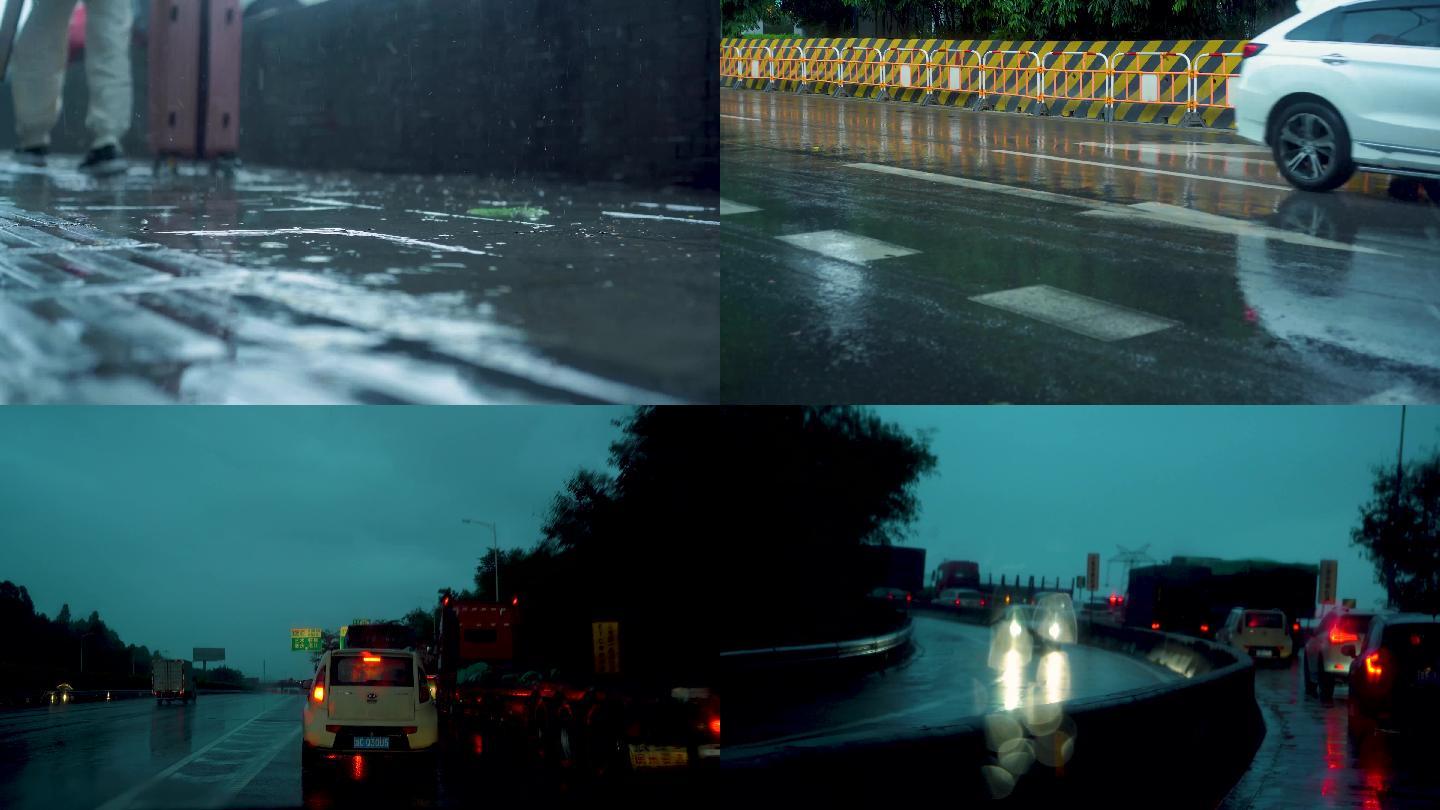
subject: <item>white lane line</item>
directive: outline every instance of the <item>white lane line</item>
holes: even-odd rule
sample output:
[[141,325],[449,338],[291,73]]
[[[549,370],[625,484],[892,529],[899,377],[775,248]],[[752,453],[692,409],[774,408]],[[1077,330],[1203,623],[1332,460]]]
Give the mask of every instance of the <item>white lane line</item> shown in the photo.
[[382,206],[354,203],[326,198],[291,196],[286,198],[308,204],[316,204],[334,207],[350,207],[377,210],[383,210]]
[[917,254],[919,251],[840,230],[826,230],[775,237],[787,244],[847,262],[859,264],[881,259]]
[[302,207],[295,207],[273,208],[263,209],[267,212],[301,212],[324,211],[335,211],[337,208],[330,206],[306,206]]
[[678,222],[690,224],[711,225],[720,225],[719,221],[695,219],[660,215],[609,211],[602,211],[602,215],[618,218],[656,220]]
[[762,210],[760,208],[736,202],[721,198],[720,202],[719,211],[721,216],[749,213]]
[[460,214],[412,209],[405,209],[405,212],[429,216],[457,218],[497,222],[519,225],[537,229],[546,229],[555,227],[554,225],[496,218],[482,217],[465,214]]
[[175,210],[177,206],[170,205],[60,205],[55,208],[61,210],[110,211],[139,210]]
[[1104,168],[1186,178],[1225,183],[1290,192],[1292,189],[1288,186],[1237,179],[1217,177],[1197,174],[1102,162],[1002,149],[990,150],[997,153],[1084,165],[1090,165]]
[[289,733],[284,735],[259,755],[250,759],[249,763],[230,776],[225,788],[220,791],[207,806],[217,808],[227,805],[236,796],[240,794],[269,763],[289,746],[293,745],[295,738],[301,734],[302,729],[297,723]]
[[1234,235],[1255,235],[1290,243],[1378,255],[1392,255],[1378,249],[1330,240],[1305,234],[1159,202],[1149,202],[1127,205],[947,175],[868,163],[853,163],[847,167],[942,183],[976,190],[1090,208],[1080,215],[1118,219],[1135,218],[1159,221],[1174,225]]
[[447,245],[388,234],[367,231],[333,227],[311,228],[290,227],[292,228],[265,229],[193,230],[159,232],[164,234],[201,236],[208,237],[233,236],[260,236],[293,234],[357,236],[375,238],[407,246],[427,248],[431,250],[500,257],[500,254],[458,246]]
[[762,119],[754,117],[749,117],[730,114],[721,114],[721,118],[727,118],[739,120],[756,121],[761,121]]
[[1047,191],[1014,186],[898,167],[863,162],[846,164],[846,167],[936,182],[970,189],[1045,201],[1054,203],[1094,208],[1108,208],[1115,204]]
[[1095,142],[1080,142],[1076,145],[1113,150],[1138,151],[1159,154],[1204,155],[1238,153],[1249,153],[1270,154],[1270,148],[1251,144],[1236,144],[1197,142],[1161,143],[1157,142],[1125,143]]
[[1123,340],[1165,330],[1178,325],[1176,321],[1045,285],[1034,285],[970,297],[971,301],[1044,322],[1104,342]]
[[1379,249],[1321,238],[1298,232],[1285,230],[1251,222],[1158,202],[1145,202],[1117,208],[1084,212],[1081,216],[1119,219],[1138,216],[1147,219],[1229,235],[1251,235],[1289,243],[1374,255],[1392,255]]
[[203,756],[211,750],[248,727],[261,717],[272,711],[279,701],[271,703],[264,709],[251,718],[209,744],[177,762],[146,780],[134,786],[100,806],[96,810],[120,810],[130,805],[137,796]]

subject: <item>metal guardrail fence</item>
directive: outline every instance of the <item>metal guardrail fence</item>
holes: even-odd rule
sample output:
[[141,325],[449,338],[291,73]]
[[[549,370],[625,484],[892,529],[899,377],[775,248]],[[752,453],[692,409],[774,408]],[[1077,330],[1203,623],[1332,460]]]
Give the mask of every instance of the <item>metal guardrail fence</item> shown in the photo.
[[893,98],[898,91],[923,90],[922,104],[937,103],[936,92],[969,93],[974,109],[992,109],[1000,99],[1014,99],[1018,108],[1036,115],[1054,114],[1053,102],[1085,101],[1103,104],[1102,117],[1111,121],[1116,104],[1158,104],[1185,108],[1182,125],[1204,126],[1201,109],[1230,110],[1228,80],[1238,75],[1224,69],[1240,53],[1230,52],[1201,53],[1194,58],[1177,51],[1124,51],[1107,55],[1098,51],[992,49],[984,52],[969,49],[857,46],[807,48],[793,44],[780,45],[780,57],[770,45],[724,46],[720,60],[721,80],[765,80],[764,90],[777,91],[781,81],[793,82],[798,93],[816,92],[816,85],[831,85],[830,95],[843,96],[874,87],[877,99]]
[[895,632],[851,640],[779,647],[772,647],[720,652],[721,661],[752,663],[800,663],[827,660],[840,660],[887,653],[900,648],[910,641],[913,629],[907,618],[906,624]]

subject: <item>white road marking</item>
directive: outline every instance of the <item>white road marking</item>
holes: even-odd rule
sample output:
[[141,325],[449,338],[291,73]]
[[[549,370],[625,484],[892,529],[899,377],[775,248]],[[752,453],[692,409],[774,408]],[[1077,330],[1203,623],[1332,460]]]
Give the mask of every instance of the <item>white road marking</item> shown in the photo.
[[1035,285],[975,296],[969,300],[1047,323],[1105,342],[1123,340],[1165,330],[1178,325],[1176,321],[1045,285]]
[[[1187,208],[1156,202],[1147,202],[1128,205],[935,173],[868,163],[853,163],[847,167],[942,183],[976,190],[1040,200],[1058,204],[1073,205],[1092,209],[1080,215],[1117,219],[1138,218],[1164,222],[1168,224],[1236,235],[1254,235],[1291,243],[1367,254],[1390,255],[1386,251],[1322,238]],[[722,214],[725,203],[722,199]]]
[[618,218],[656,220],[678,222],[690,224],[711,225],[720,225],[719,221],[706,220],[659,215],[609,211],[602,211],[602,215]]
[[173,210],[178,206],[170,205],[85,205],[81,206],[73,205],[60,205],[55,208],[61,210],[110,211],[137,210]]
[[797,247],[847,262],[859,264],[881,259],[917,254],[919,251],[840,230],[825,230],[777,237],[781,241]]
[[554,225],[539,223],[532,223],[523,221],[484,217],[480,217],[466,214],[460,214],[412,209],[406,209],[405,212],[430,216],[458,218],[506,223],[524,226],[534,229],[546,229],[555,227]]
[[721,197],[719,209],[721,216],[749,213],[762,210],[760,208],[735,202],[722,198]]
[[332,211],[337,210],[331,206],[306,206],[304,207],[296,207],[274,208],[263,209],[267,212],[301,212],[324,211]]
[[721,118],[729,118],[738,120],[757,121],[761,121],[762,119],[755,117],[748,117],[730,114],[721,114]]
[[1237,235],[1252,235],[1283,242],[1365,254],[1391,255],[1379,249],[1321,238],[1295,231],[1291,231],[1159,202],[1145,202],[1132,205],[1086,212],[1080,215],[1115,219],[1138,216],[1148,219],[1225,234]]
[[[1014,186],[898,167],[867,163],[844,164],[846,167],[936,182],[976,190],[1040,200],[1054,203],[1096,208],[1110,207],[1110,203],[1047,191]],[[724,204],[722,199],[722,213]]]
[[273,710],[278,701],[271,703],[264,709],[251,718],[207,745],[175,763],[146,780],[139,783],[100,806],[97,810],[120,810],[130,805],[140,794],[174,774],[189,764],[197,760],[232,737],[244,730],[261,717]]
[[291,227],[276,229],[248,229],[167,231],[159,233],[179,235],[190,235],[210,237],[231,236],[262,236],[291,234],[310,235],[330,235],[353,236],[375,238],[408,246],[426,248],[432,250],[500,257],[500,254],[458,246],[447,245],[399,236],[368,231],[332,227],[316,228]]
[[1083,146],[1119,150],[1150,152],[1158,154],[1180,154],[1184,155],[1242,153],[1253,153],[1270,154],[1270,148],[1251,144],[1206,143],[1202,142],[1157,143],[1118,143],[1096,142],[1080,142],[1076,145]]
[[290,733],[284,735],[258,756],[251,757],[247,764],[231,775],[224,790],[219,792],[209,806],[218,808],[226,805],[236,796],[278,755],[292,745],[295,738],[301,734],[302,728],[297,724]]
[[316,204],[337,207],[350,207],[377,210],[383,210],[382,206],[354,203],[331,199],[330,198],[310,197],[291,196],[286,198],[308,204]]
[[1095,166],[1104,168],[1186,178],[1225,183],[1290,192],[1292,189],[1288,186],[1238,179],[1217,177],[1197,174],[1102,162],[1002,149],[990,150],[997,153],[1077,164]]

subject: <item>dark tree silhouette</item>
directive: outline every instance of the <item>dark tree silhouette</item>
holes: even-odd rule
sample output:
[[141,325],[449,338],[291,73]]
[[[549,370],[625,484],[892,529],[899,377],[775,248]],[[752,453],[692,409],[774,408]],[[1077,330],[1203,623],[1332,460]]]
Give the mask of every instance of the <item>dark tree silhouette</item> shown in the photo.
[[1440,451],[1432,450],[1428,457],[1405,464],[1398,474],[1396,466],[1384,465],[1375,467],[1372,498],[1360,508],[1359,524],[1351,530],[1352,542],[1362,548],[1373,563],[1379,580],[1385,586],[1391,606],[1404,610],[1440,614]]

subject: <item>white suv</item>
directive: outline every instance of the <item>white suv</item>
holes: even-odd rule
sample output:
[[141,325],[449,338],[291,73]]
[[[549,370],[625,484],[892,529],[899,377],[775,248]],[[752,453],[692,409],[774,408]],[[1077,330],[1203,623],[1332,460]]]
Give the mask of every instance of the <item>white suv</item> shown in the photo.
[[412,650],[350,650],[327,651],[321,658],[303,710],[302,765],[312,765],[320,758],[333,758],[341,754],[352,755],[434,753],[438,738],[438,718],[430,686],[418,655]]
[[1231,82],[1230,99],[1235,108],[1237,133],[1246,139],[1271,146],[1279,171],[1298,189],[1326,192],[1343,184],[1356,170],[1382,172],[1431,180],[1440,179],[1440,0],[1300,0],[1301,12],[1251,40],[1245,47],[1239,78]]

